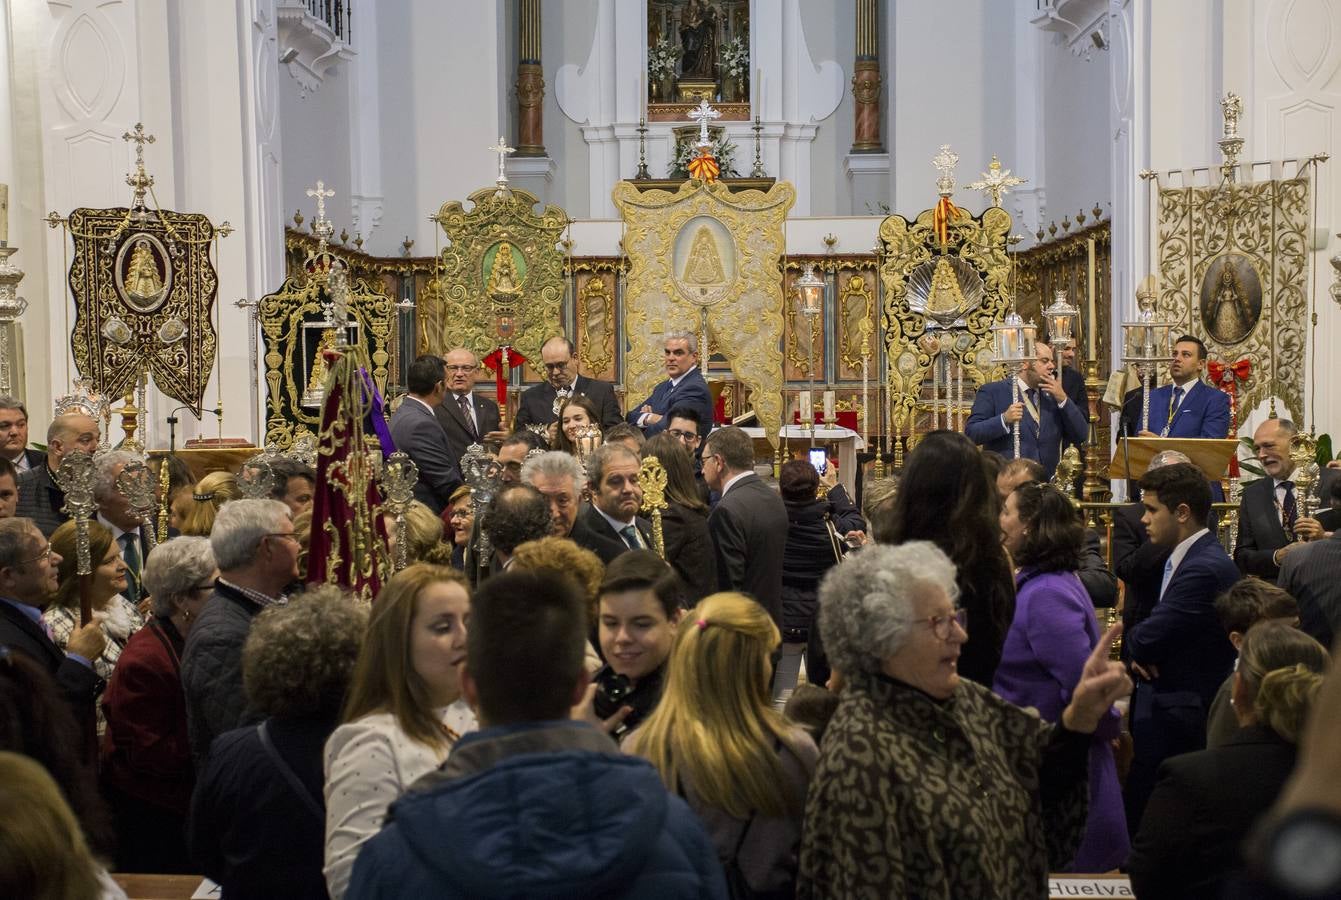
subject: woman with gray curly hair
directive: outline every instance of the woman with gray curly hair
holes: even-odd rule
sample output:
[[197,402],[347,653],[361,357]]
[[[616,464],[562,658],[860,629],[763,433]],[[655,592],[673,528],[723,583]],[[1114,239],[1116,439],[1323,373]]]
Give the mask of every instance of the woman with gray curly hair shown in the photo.
[[268,607],[255,618],[243,651],[243,678],[249,709],[261,723],[227,732],[215,739],[194,795],[189,833],[192,859],[202,872],[222,886],[224,896],[271,896],[280,888],[286,897],[326,898],[322,868],[324,847],[323,746],[335,727],[367,626],[367,610],[338,588],[323,585],[282,606]]
[[838,707],[829,725],[807,799],[798,896],[886,896],[1007,898],[1046,897],[1048,872],[1069,864],[1084,830],[1088,789],[1087,760],[1090,736],[1112,704],[1132,689],[1123,667],[1107,658],[1121,625],[1111,627],[1089,658],[1056,726],[1012,705],[957,673],[957,662],[966,637],[964,611],[957,606],[956,569],[947,556],[931,542],[911,542],[896,547],[876,545],[850,557],[831,570],[820,587],[819,627],[832,664],[846,679]]
[[103,783],[115,816],[118,836],[117,865],[118,871],[187,872],[191,870],[183,835],[194,779],[181,674],[181,659],[186,637],[199,613],[211,595],[218,571],[208,538],[179,537],[156,546],[146,560],[142,582],[151,597],[152,618],[128,639],[102,699],[106,728],[101,748]]

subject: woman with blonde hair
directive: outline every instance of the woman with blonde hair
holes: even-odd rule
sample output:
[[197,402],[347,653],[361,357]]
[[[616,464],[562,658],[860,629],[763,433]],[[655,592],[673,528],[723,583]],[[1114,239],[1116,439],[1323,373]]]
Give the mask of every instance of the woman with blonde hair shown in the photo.
[[806,795],[819,752],[806,731],[785,721],[770,703],[771,655],[780,643],[780,633],[763,606],[741,593],[716,593],[705,598],[681,620],[670,657],[662,699],[642,726],[628,736],[623,748],[652,762],[670,791],[682,795],[699,816],[712,839],[729,880],[761,896],[793,896]]
[[236,476],[229,472],[220,471],[209,473],[196,483],[192,491],[191,502],[181,518],[180,530],[182,535],[208,537],[212,529],[219,508],[227,502],[238,499],[242,496],[237,484]]
[[126,896],[91,854],[75,817],[54,780],[40,764],[24,755],[0,751],[0,808],[16,813],[0,816],[0,896],[8,898],[38,898],[54,900],[85,900],[89,898],[122,898]]
[[1219,897],[1223,885],[1245,865],[1240,848],[1255,822],[1273,805],[1294,768],[1300,732],[1329,665],[1329,653],[1316,640],[1281,620],[1267,620],[1251,626],[1243,637],[1233,679],[1231,703],[1241,729],[1219,746],[1170,758],[1162,764],[1128,861],[1133,888],[1141,898]]
[[[421,562],[442,565],[451,565],[452,546],[443,542],[444,524],[441,518],[422,502],[415,500],[410,503],[405,514],[406,564]],[[383,514],[388,536],[388,551],[395,559],[397,534],[395,517],[389,514]]]
[[325,744],[326,847],[324,872],[331,900],[339,900],[347,890],[354,862],[364,843],[381,829],[387,809],[415,780],[441,765],[459,736],[479,728],[474,714],[461,698],[460,669],[465,659],[470,597],[463,574],[447,567],[417,562],[390,578],[373,606],[372,616],[351,684],[340,725]]

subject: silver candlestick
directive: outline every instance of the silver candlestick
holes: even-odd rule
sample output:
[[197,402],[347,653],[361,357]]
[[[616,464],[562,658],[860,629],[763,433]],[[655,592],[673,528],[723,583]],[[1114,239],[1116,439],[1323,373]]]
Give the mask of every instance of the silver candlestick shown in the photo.
[[28,302],[17,294],[17,287],[25,273],[14,265],[10,258],[18,249],[0,241],[0,394],[9,395],[13,393],[12,382],[13,364],[9,336],[11,327],[27,309]]

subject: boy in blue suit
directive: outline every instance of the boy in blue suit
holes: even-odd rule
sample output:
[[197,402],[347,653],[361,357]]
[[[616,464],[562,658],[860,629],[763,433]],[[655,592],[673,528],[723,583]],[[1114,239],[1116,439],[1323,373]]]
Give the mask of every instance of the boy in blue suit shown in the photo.
[[[1060,458],[1063,436],[1071,443],[1083,443],[1088,436],[1087,417],[1077,404],[1069,400],[1056,373],[1052,348],[1044,342],[1037,342],[1036,359],[1022,364],[1015,375],[983,386],[976,395],[964,432],[972,441],[1009,459],[1014,458],[1013,425],[1020,422],[1020,456],[1038,461],[1044,467],[1047,477],[1051,478]],[[1022,400],[1014,401],[1013,384],[1018,381]]]

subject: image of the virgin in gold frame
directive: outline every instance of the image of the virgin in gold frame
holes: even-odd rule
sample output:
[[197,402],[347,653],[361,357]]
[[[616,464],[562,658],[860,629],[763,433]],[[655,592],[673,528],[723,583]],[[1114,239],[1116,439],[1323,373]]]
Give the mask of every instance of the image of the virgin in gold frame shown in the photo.
[[[324,398],[325,384],[330,370],[323,351],[336,348],[339,330],[325,321],[303,322],[301,336],[302,363],[302,392],[300,406],[309,409],[319,409]],[[346,342],[352,346],[362,340],[358,321],[350,321],[346,327]]]
[[143,313],[150,313],[161,307],[171,292],[173,272],[167,249],[157,236],[147,233],[136,233],[123,241],[117,253],[114,264],[115,284],[119,295],[133,310]]
[[725,298],[735,283],[737,275],[737,250],[734,238],[723,222],[711,216],[701,215],[689,219],[679,230],[673,244],[672,270],[674,283],[682,298],[695,305],[710,306]]
[[1211,261],[1202,280],[1199,301],[1200,315],[1207,333],[1217,342],[1223,344],[1238,344],[1250,336],[1260,320],[1262,311],[1262,279],[1251,259],[1244,255],[1230,252],[1220,255]]
[[525,257],[515,243],[505,237],[486,248],[482,258],[481,277],[486,296],[520,294],[527,274],[527,263]]
[[943,327],[965,327],[965,317],[983,303],[985,288],[982,277],[973,265],[955,256],[937,255],[923,262],[913,269],[908,278],[908,303],[912,310],[933,320]]

